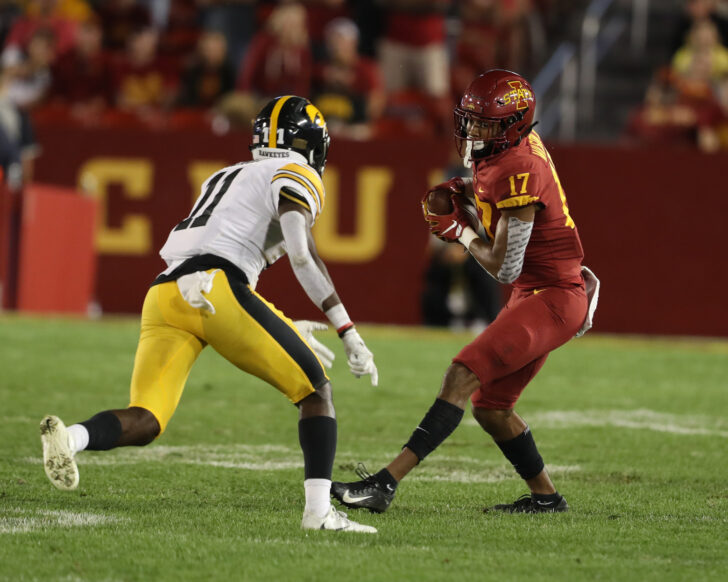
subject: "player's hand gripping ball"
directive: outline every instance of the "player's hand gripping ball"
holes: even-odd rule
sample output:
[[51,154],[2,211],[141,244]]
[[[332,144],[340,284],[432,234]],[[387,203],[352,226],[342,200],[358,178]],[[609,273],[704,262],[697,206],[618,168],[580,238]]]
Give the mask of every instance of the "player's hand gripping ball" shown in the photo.
[[422,205],[424,217],[432,234],[447,242],[456,242],[462,234],[464,229],[469,226],[477,231],[479,222],[477,218],[466,206],[466,200],[461,191],[457,192],[449,184],[452,180],[429,190],[422,199]]

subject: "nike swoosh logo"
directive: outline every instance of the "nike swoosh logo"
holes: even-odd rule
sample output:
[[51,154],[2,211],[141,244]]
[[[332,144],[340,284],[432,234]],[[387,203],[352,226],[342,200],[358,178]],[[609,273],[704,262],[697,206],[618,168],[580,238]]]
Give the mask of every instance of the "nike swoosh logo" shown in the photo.
[[453,220],[451,225],[440,234],[444,234],[457,227],[458,225],[457,221]]
[[368,499],[372,497],[371,495],[366,496],[362,496],[356,497],[350,496],[349,491],[346,491],[342,497],[342,501],[346,503],[355,503],[363,501]]
[[537,504],[543,506],[553,505],[552,504],[552,502],[547,502],[537,501]]

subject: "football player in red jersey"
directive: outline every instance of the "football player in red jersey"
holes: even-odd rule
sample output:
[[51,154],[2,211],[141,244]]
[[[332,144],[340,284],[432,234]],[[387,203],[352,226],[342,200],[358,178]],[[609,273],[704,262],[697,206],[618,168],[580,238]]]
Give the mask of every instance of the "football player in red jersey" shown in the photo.
[[[350,483],[333,482],[332,495],[345,505],[383,512],[393,500],[398,483],[457,428],[469,398],[475,419],[493,439],[531,491],[512,503],[496,505],[488,509],[517,513],[563,512],[569,509],[565,498],[556,491],[527,424],[513,409],[524,388],[543,365],[550,352],[590,328],[600,284],[592,272],[582,266],[583,249],[554,165],[539,136],[534,131],[535,94],[526,79],[507,70],[491,70],[472,81],[455,110],[455,133],[459,154],[474,173],[470,179],[454,178],[432,189],[423,200],[423,211],[431,232],[443,240],[464,246],[488,273],[502,283],[514,285],[510,299],[497,318],[455,357],[446,372],[437,398],[398,456],[388,466],[372,476],[361,465],[357,471],[362,480]],[[449,214],[437,215],[428,210],[428,195],[434,190],[450,190],[453,209]],[[469,201],[475,205],[488,240],[478,235],[470,226],[464,205]]]

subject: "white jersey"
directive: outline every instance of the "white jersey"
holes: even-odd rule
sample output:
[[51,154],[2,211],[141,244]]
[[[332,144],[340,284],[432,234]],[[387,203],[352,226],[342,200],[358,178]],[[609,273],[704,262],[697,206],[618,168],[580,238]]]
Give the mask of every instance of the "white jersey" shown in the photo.
[[282,256],[286,251],[279,220],[278,208],[280,197],[299,204],[310,211],[315,221],[324,206],[325,194],[321,178],[300,154],[288,150],[260,148],[253,151],[254,161],[244,162],[221,169],[206,180],[190,214],[171,231],[159,254],[169,266],[162,274],[167,275],[187,259],[198,255],[211,254],[229,260],[244,272],[251,287],[255,287],[261,271]]

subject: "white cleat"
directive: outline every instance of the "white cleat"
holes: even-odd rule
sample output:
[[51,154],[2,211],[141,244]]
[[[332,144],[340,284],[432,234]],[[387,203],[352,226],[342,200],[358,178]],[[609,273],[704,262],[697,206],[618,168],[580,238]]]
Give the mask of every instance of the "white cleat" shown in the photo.
[[56,416],[48,415],[41,420],[40,429],[41,439],[43,447],[43,459],[45,472],[52,484],[60,490],[72,490],[77,488],[79,481],[79,474],[72,450],[69,445],[69,435],[63,422]]
[[327,514],[323,517],[318,517],[312,513],[304,513],[302,521],[302,529],[325,530],[366,533],[377,533],[377,529],[373,527],[357,523],[347,518],[347,514],[336,509],[332,504]]

